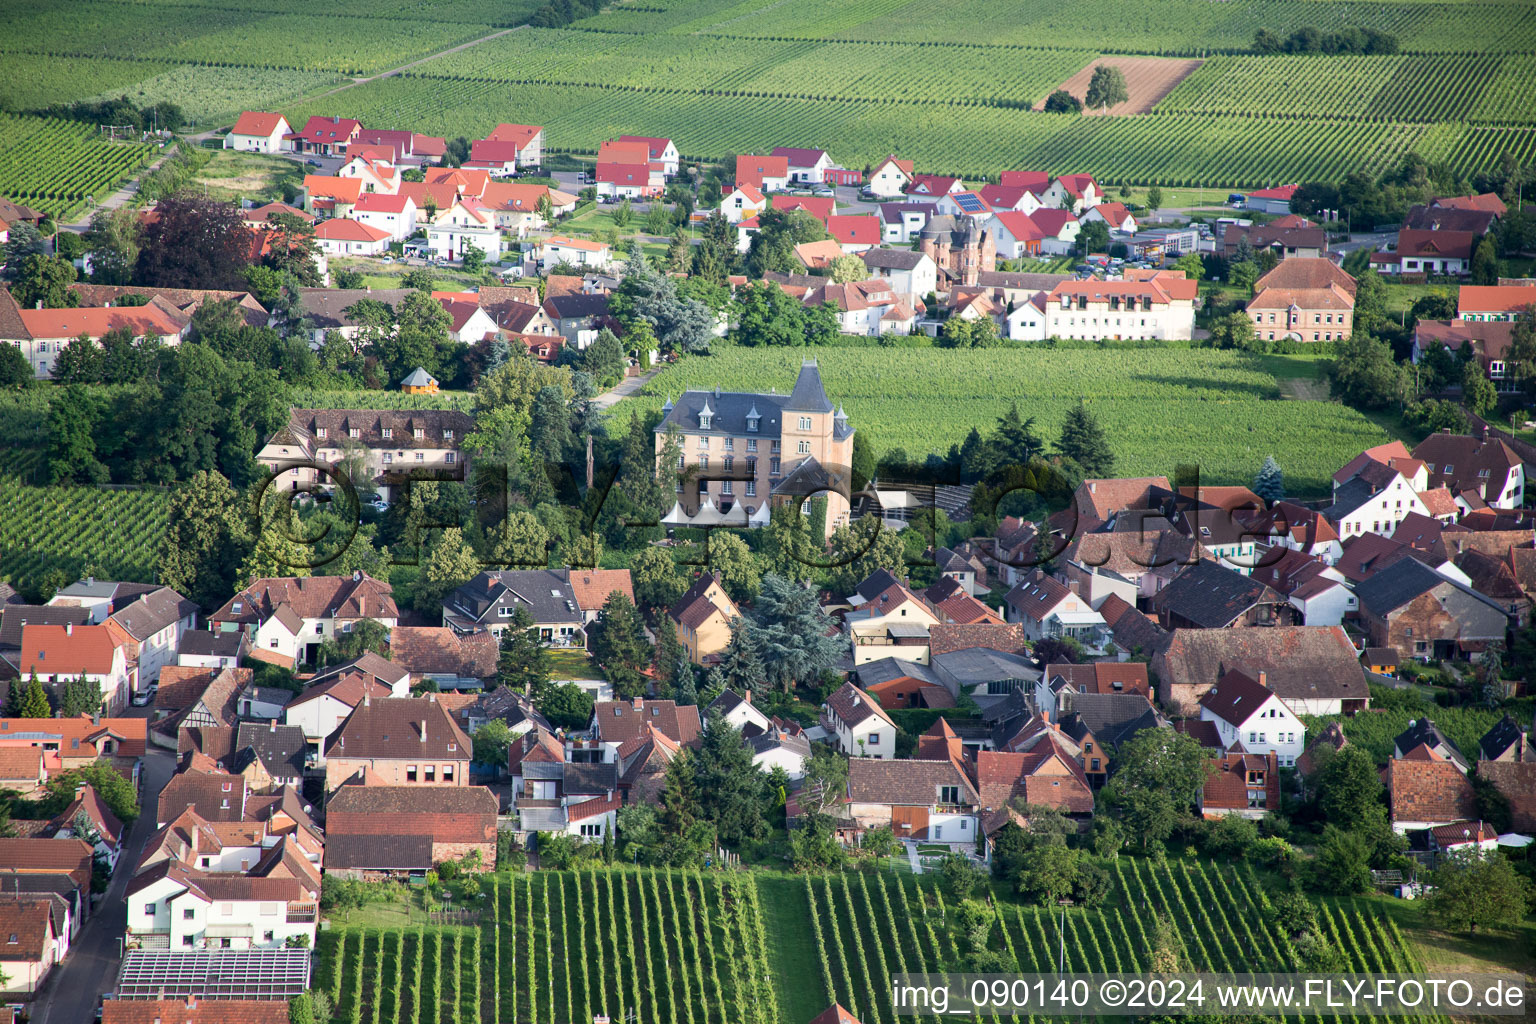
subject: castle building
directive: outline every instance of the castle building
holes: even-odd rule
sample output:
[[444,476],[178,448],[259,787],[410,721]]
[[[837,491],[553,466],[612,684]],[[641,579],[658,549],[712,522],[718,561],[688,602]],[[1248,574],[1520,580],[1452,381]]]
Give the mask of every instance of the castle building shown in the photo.
[[939,269],[941,286],[975,286],[978,282],[979,273],[996,271],[997,253],[996,240],[991,233],[980,226],[976,218],[939,215],[930,219],[920,236],[920,250],[932,258]]

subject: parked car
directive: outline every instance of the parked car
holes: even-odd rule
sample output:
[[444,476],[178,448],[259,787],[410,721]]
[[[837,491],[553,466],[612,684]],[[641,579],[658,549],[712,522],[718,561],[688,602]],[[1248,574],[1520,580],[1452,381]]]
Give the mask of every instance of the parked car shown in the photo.
[[320,160],[314,159],[310,159],[306,161],[306,165],[312,167],[319,168],[323,166]]
[[155,697],[158,687],[158,683],[152,683],[148,689],[138,694],[135,694],[131,699],[131,705],[137,707],[142,707],[147,706],[152,703]]
[[828,185],[822,184],[811,188],[812,195],[820,197],[830,197],[835,195],[835,191],[833,187]]
[[392,255],[386,255],[382,257],[381,262],[388,264],[395,262],[395,257]]

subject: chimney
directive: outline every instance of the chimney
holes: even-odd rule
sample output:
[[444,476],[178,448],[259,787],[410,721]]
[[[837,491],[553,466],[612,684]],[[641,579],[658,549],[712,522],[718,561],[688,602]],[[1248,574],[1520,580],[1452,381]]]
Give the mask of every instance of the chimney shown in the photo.
[[743,698],[746,703],[751,705],[753,698],[752,692],[749,688],[745,693]]
[[371,694],[365,691],[364,700],[364,707],[371,707]]
[[73,627],[73,623],[66,623],[66,636],[72,636]]
[[1079,593],[1080,584],[1078,580],[1074,579],[1068,582],[1068,586],[1071,593],[1075,594]]
[[422,743],[425,743],[427,739],[427,723],[425,719],[422,719],[420,723],[420,733],[421,731],[420,739]]
[[269,733],[275,733],[276,722],[275,718],[270,720],[269,721]]
[[1268,688],[1267,683],[1267,673],[1261,669],[1258,674],[1258,681],[1261,686]]
[[429,692],[428,697],[429,703],[437,703],[437,692]]
[[632,710],[639,711],[643,710],[644,700],[640,697],[632,698]]

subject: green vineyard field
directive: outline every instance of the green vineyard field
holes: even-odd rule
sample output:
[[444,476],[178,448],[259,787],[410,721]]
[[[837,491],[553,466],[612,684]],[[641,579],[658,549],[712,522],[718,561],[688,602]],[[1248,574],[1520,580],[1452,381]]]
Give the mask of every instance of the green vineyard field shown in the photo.
[[124,180],[150,160],[154,147],[133,143],[102,140],[94,126],[78,122],[0,114],[0,194],[58,217],[65,217],[85,207],[87,195],[102,200]]
[[[835,1000],[864,1021],[895,1021],[888,980],[893,974],[953,972],[964,967],[940,889],[909,874],[862,873],[809,877],[753,872],[710,873],[616,869],[489,876],[478,926],[377,928],[342,927],[322,933],[316,985],[333,997],[338,1019],[356,1024],[546,1024],[606,1017],[688,1024],[802,1024]],[[1181,969],[1210,972],[1294,970],[1297,957],[1251,867],[1183,861],[1157,865],[1126,856],[1112,864],[1113,897],[1101,908],[1056,912],[997,901],[987,944],[1026,973],[1147,971],[1153,913],[1167,920],[1182,940]],[[1321,933],[1358,973],[1412,973],[1423,969],[1393,922],[1356,901],[1324,901],[1319,908]]]
[[0,577],[18,585],[35,584],[44,572],[57,567],[70,579],[76,579],[88,566],[105,578],[139,582],[154,581],[157,549],[165,530],[169,500],[169,491],[26,486],[9,478],[0,478]]
[[[1238,352],[1203,349],[1054,350],[1041,347],[978,350],[831,348],[813,350],[830,398],[846,407],[852,427],[865,431],[876,454],[899,447],[919,461],[929,453],[944,454],[974,427],[985,434],[1014,401],[1023,416],[1035,416],[1040,435],[1053,444],[1067,411],[1083,397],[1106,430],[1116,455],[1115,473],[1120,476],[1171,474],[1178,464],[1197,463],[1208,483],[1248,484],[1267,454],[1277,457],[1292,493],[1325,493],[1332,473],[1360,450],[1387,439],[1383,431],[1355,411],[1337,403],[1280,401],[1278,383],[1257,359]],[[631,409],[659,409],[664,400],[689,389],[762,390],[791,387],[805,350],[724,347],[709,357],[686,357],[650,381],[639,396],[621,401],[611,413],[626,422]]]

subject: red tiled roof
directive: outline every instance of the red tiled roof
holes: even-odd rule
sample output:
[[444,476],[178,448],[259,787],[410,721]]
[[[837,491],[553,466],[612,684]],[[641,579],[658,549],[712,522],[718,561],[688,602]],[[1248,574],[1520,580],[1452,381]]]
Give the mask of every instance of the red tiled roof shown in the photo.
[[1393,821],[1437,823],[1477,818],[1476,803],[1472,784],[1455,763],[1439,758],[1430,751],[1428,759],[1408,758],[1390,760],[1387,767],[1387,783]]
[[320,197],[330,198],[345,203],[355,203],[361,195],[363,182],[360,178],[346,178],[316,175],[305,175],[304,187],[311,200]]
[[626,569],[571,569],[569,582],[578,607],[585,611],[592,611],[600,609],[612,593],[617,591],[633,602],[634,598],[630,571]]
[[497,126],[486,138],[493,141],[511,141],[517,143],[520,149],[530,144],[544,129],[539,126],[503,123]]
[[103,625],[64,626],[44,625],[24,625],[22,629],[22,651],[17,667],[23,677],[33,672],[54,677],[85,673],[105,676],[111,673],[117,647],[109,629]]
[[280,126],[286,126],[286,122],[281,114],[274,113],[246,111],[240,115],[230,133],[236,135],[268,137],[277,131]]
[[1300,185],[1293,184],[1289,185],[1252,191],[1246,194],[1249,198],[1278,199],[1291,200]]
[[97,741],[113,736],[119,741],[118,757],[140,757],[145,753],[147,720],[141,717],[129,718],[102,718],[98,724],[87,714],[73,718],[8,718],[0,719],[0,744],[28,741],[15,740],[17,734],[39,733],[59,737],[60,754],[70,758],[97,756]]
[[105,1002],[102,1024],[287,1024],[289,1019],[286,1000],[214,1000],[193,998],[188,1000],[169,1000],[112,999]]
[[409,195],[378,193],[374,192],[360,195],[355,206],[355,211],[360,212],[405,213],[408,202],[414,206],[414,201]]
[[735,180],[737,185],[746,184],[761,188],[765,178],[788,178],[788,159],[784,157],[741,155],[736,160]]
[[32,874],[67,874],[77,886],[89,885],[93,853],[91,845],[80,839],[0,838],[0,864],[5,871]]
[[27,961],[44,961],[51,930],[51,909],[49,899],[30,899],[0,901],[0,935],[7,937],[0,940],[4,960]]
[[174,319],[163,305],[152,303],[136,307],[85,307],[50,309],[20,309],[19,314],[26,331],[35,339],[76,338],[82,335],[97,339],[115,329],[126,328],[136,337],[178,335],[185,322]]
[[336,218],[323,221],[316,226],[315,237],[320,240],[351,241],[374,243],[388,239],[391,235],[387,231],[347,218]]
[[1205,812],[1249,809],[1248,791],[1258,785],[1249,786],[1248,772],[1262,772],[1267,808],[1272,810],[1279,807],[1279,779],[1278,760],[1275,754],[1252,754],[1239,751],[1222,754],[1216,760],[1217,770],[1207,778],[1203,788],[1202,808]]

